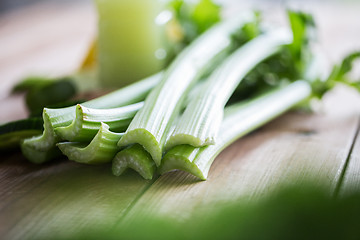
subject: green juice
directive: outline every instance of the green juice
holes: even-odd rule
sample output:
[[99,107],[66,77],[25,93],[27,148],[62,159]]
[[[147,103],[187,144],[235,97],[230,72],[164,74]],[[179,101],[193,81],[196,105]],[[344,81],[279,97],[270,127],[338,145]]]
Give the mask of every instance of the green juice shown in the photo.
[[98,25],[98,37],[99,45],[98,49],[99,53],[99,74],[101,85],[106,88],[112,88],[121,87],[160,71],[163,65],[166,54],[164,47],[163,21],[159,21],[159,15],[162,10],[162,6],[161,1],[155,0],[95,0],[99,16]]

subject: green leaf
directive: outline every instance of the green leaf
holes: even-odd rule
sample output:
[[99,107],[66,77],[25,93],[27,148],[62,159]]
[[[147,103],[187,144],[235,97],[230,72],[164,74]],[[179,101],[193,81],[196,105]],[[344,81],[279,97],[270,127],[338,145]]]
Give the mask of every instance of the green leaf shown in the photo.
[[204,32],[216,23],[220,21],[221,19],[220,13],[221,9],[222,8],[218,5],[212,2],[212,0],[200,0],[200,1],[195,7],[192,13],[192,19],[197,28],[197,33],[200,34]]
[[297,70],[302,73],[305,71],[307,66],[311,60],[312,56],[310,46],[311,41],[315,40],[315,23],[312,15],[302,12],[298,11],[288,10],[288,16],[290,24],[293,34],[293,42],[289,45],[289,49],[291,53],[292,57],[295,62]]
[[53,83],[55,79],[51,78],[36,76],[29,76],[31,77],[26,77],[26,78],[22,80],[13,87],[12,91],[13,93],[20,92],[25,92],[40,88],[47,86]]
[[352,79],[349,74],[353,68],[354,62],[360,58],[360,51],[356,51],[351,53],[344,57],[342,61],[338,64],[334,65],[332,70],[328,78],[324,80],[320,79],[316,79],[312,84],[313,92],[314,97],[321,99],[325,93],[329,91],[335,87],[339,82],[355,89],[360,92],[360,79]]
[[330,78],[336,81],[338,81],[346,83],[350,83],[352,81],[351,80],[347,78],[347,74],[352,71],[354,61],[359,59],[360,57],[360,51],[356,51],[349,54],[342,60],[340,64],[334,66],[332,71],[330,75]]
[[77,91],[70,78],[64,78],[58,81],[54,81],[49,84],[39,87],[33,88],[27,93],[26,98],[26,104],[32,115],[40,115],[44,107],[48,107],[52,105],[57,104],[68,101],[73,97],[74,97]]

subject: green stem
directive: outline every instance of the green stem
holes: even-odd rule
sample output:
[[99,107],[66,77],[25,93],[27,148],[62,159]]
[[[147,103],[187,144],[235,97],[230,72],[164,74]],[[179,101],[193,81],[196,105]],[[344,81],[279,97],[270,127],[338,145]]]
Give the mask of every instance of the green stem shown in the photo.
[[55,129],[56,134],[62,139],[74,142],[85,142],[90,141],[95,136],[99,129],[102,122],[108,125],[112,131],[119,132],[124,132],[135,115],[143,105],[143,102],[134,104],[118,108],[106,109],[99,109],[87,108],[81,105],[76,105],[76,117],[70,125],[63,127],[59,127]]
[[[60,137],[56,135],[54,129],[70,125],[75,117],[75,112],[76,106],[57,109],[44,109],[43,113],[44,127],[44,131],[42,135],[27,139],[22,142],[21,147],[23,155],[30,161],[34,163],[42,163],[50,160],[60,155],[60,153],[56,147],[56,143],[60,141]],[[112,108],[124,106],[142,101],[147,95],[151,89],[157,85],[162,77],[162,73],[160,73],[133,84],[93,100],[81,104],[86,107],[97,108],[101,109],[104,108]]]
[[188,144],[198,148],[206,145],[215,144],[215,139],[221,124],[223,116],[223,110],[226,103],[242,79],[258,64],[267,58],[281,50],[285,45],[290,43],[292,39],[291,32],[284,29],[278,29],[259,36],[245,44],[223,62],[211,75],[203,88],[202,92],[188,104],[184,113],[175,129],[166,143],[165,149],[170,149],[177,145]]
[[169,130],[173,121],[176,117],[187,93],[192,85],[203,76],[203,74],[213,68],[218,62],[218,58],[228,54],[232,46],[232,35],[240,29],[243,24],[254,19],[254,16],[251,14],[218,24],[206,32],[196,40],[177,57],[165,73],[162,81],[149,95],[145,101],[144,107],[137,113],[130,125],[124,136],[119,142],[119,146],[126,146],[137,143],[143,146],[145,150],[149,152],[156,165],[159,166],[161,162],[163,147]]
[[224,121],[221,125],[219,133],[217,144],[197,148],[190,145],[180,145],[173,148],[164,156],[162,164],[159,169],[160,173],[162,174],[174,169],[178,169],[186,171],[203,180],[206,180],[211,164],[219,153],[225,148],[237,139],[273,119],[300,102],[310,97],[311,93],[311,86],[306,82],[300,80],[285,87],[260,97],[245,104],[238,104],[226,108]]

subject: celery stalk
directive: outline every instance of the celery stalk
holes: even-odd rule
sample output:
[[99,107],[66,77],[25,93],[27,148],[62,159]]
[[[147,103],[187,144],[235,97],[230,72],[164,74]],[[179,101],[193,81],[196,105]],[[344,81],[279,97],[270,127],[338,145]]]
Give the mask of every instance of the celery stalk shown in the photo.
[[[69,126],[75,117],[75,112],[76,106],[57,109],[49,109],[45,108],[43,112],[44,127],[44,131],[42,135],[27,139],[22,142],[21,147],[23,155],[30,161],[34,163],[42,163],[50,160],[56,157],[60,154],[56,147],[56,143],[61,140],[59,136],[57,136],[54,130],[58,127]],[[119,107],[135,103],[144,100],[144,99],[152,88],[157,85],[162,77],[162,73],[159,73],[143,80],[93,100],[83,103],[83,106],[102,109],[103,108],[112,108]]]
[[259,63],[270,56],[278,52],[287,44],[291,43],[292,37],[291,32],[285,29],[278,29],[259,36],[245,44],[224,61],[211,75],[203,88],[202,92],[195,97],[188,105],[185,111],[172,134],[166,143],[165,149],[170,149],[177,145],[188,144],[198,148],[206,145],[215,144],[215,138],[221,124],[223,116],[223,110],[226,103],[240,82],[246,75],[250,71]]
[[102,122],[107,124],[111,130],[117,132],[121,132],[125,131],[128,126],[130,122],[137,112],[143,106],[143,102],[134,104],[118,108],[103,109],[99,109],[87,108],[79,104],[76,107],[76,116],[71,124],[67,126],[63,127],[59,127],[55,129],[55,133],[62,139],[74,142],[84,142],[89,141],[95,136],[98,131],[100,127]]
[[217,63],[218,58],[228,54],[232,46],[232,35],[240,29],[243,24],[252,20],[254,16],[251,14],[229,20],[216,25],[198,38],[176,58],[165,73],[162,81],[149,95],[146,99],[144,106],[135,116],[124,136],[119,142],[119,146],[126,146],[132,144],[137,143],[143,146],[145,150],[149,152],[156,165],[159,166],[161,162],[163,147],[170,127],[174,119],[177,115],[186,94],[192,85]]
[[281,114],[295,105],[311,96],[311,88],[308,82],[302,81],[297,81],[292,84],[250,101],[244,105],[240,103],[226,108],[224,120],[220,128],[218,139],[215,145],[210,145],[199,148],[194,147],[190,145],[180,145],[175,147],[165,154],[159,172],[162,174],[174,169],[178,169],[186,171],[203,180],[206,180],[211,164],[219,153],[225,148],[237,139],[262,125]]
[[113,161],[112,167],[112,171],[115,176],[120,176],[126,170],[130,168],[134,170],[140,174],[144,179],[152,179],[153,176],[156,170],[155,164],[150,155],[140,144],[135,144],[119,152],[115,157]]

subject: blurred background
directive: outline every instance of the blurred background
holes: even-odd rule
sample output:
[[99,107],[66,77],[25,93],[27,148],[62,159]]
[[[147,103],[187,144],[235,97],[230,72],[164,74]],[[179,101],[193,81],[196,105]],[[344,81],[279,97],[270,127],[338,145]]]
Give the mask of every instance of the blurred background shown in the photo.
[[[91,2],[91,0],[60,0],[62,1],[56,0],[3,0],[1,1],[0,2],[0,12],[3,12],[2,13],[7,11],[16,9],[20,7],[28,6],[37,3],[51,2],[60,3],[64,3],[85,2]],[[327,2],[331,1],[344,2],[354,2],[357,0],[315,0],[318,2]],[[288,2],[290,1],[278,0],[257,0],[256,2]],[[219,0],[216,2],[228,2],[233,1],[234,3],[234,0]],[[294,0],[300,2],[305,2],[302,0]],[[316,1],[306,0],[309,2],[314,2]],[[253,2],[255,1],[250,1]]]
[[3,13],[23,7],[30,6],[37,3],[51,2],[58,3],[69,3],[76,2],[85,1],[89,2],[91,0],[60,0],[62,1],[56,0],[3,0],[1,1],[0,2],[0,12]]
[[[24,77],[34,75],[54,77],[69,74],[77,70],[96,34],[97,14],[92,0],[0,0],[0,107],[6,114],[0,114],[0,122],[4,122],[22,118],[28,115],[23,101],[23,97],[10,95],[11,88]],[[218,0],[216,1],[224,6],[225,14],[235,14],[248,8],[255,8],[265,12],[266,17],[275,21],[281,21],[287,7],[308,11],[314,15],[318,28],[318,39],[325,57],[331,62],[336,61],[348,53],[356,49],[360,49],[360,0],[318,0],[314,1],[308,0],[304,1],[298,0],[289,1],[279,0]]]

